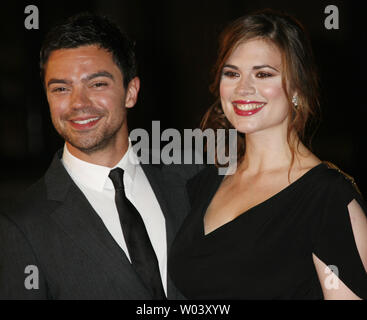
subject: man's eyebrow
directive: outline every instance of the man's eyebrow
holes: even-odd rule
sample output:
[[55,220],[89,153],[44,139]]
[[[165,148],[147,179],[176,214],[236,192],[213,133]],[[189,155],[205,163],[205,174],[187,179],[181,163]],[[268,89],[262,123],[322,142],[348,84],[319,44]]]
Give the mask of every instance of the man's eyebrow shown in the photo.
[[[100,77],[107,77],[114,81],[115,80],[112,74],[106,71],[99,71],[97,72],[89,75],[82,81],[89,81],[95,78]],[[53,78],[48,81],[47,86],[51,86],[50,85],[55,83],[58,84],[67,84],[69,85],[73,82],[68,80],[62,79]]]
[[71,84],[71,81],[70,81],[63,79],[59,79],[53,78],[49,80],[47,84],[47,86],[50,86],[52,84],[57,83],[61,84],[59,83],[64,84]]
[[109,78],[114,81],[115,80],[112,74],[107,71],[99,71],[97,72],[89,75],[84,79],[87,81],[89,81],[97,77],[105,77]]
[[[254,65],[253,70],[256,70],[264,68],[270,68],[278,72],[280,71],[276,69],[276,68],[266,64],[264,65],[255,66]],[[239,69],[237,66],[228,64],[225,64],[223,67],[223,68],[228,67],[226,68],[231,68],[236,70],[240,70]]]

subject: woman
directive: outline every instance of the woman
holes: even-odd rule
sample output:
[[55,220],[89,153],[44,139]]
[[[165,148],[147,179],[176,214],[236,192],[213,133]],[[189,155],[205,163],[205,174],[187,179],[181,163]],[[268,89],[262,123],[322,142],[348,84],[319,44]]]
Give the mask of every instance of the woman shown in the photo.
[[367,298],[367,230],[366,207],[352,179],[330,164],[323,162],[306,147],[305,132],[310,119],[317,114],[318,103],[316,74],[310,47],[302,27],[292,17],[268,10],[241,17],[223,31],[216,68],[216,77],[212,88],[219,100],[205,114],[202,128],[235,128],[238,132],[238,165],[234,175],[220,176],[214,166],[205,169],[189,182],[188,191],[191,201],[192,211],[183,224],[172,246],[169,261],[169,268],[172,279],[185,296],[190,299],[350,299]]

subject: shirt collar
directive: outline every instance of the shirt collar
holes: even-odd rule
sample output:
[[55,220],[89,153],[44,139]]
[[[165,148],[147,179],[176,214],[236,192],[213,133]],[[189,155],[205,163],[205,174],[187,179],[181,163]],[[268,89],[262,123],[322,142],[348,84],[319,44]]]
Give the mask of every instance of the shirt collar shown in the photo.
[[136,165],[140,165],[129,138],[129,142],[128,150],[119,162],[112,168],[93,164],[82,160],[72,155],[65,144],[62,158],[62,162],[68,172],[75,182],[89,188],[100,192],[104,189],[114,189],[112,182],[108,176],[111,170],[118,167],[122,168],[125,172],[124,177],[124,182],[127,178],[130,182],[134,181],[136,170]]

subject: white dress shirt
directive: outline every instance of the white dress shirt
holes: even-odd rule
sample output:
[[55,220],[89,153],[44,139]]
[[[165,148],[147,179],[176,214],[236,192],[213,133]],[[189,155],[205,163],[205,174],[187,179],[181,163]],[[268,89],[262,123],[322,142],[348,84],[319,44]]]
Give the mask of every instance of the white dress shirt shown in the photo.
[[[165,219],[158,202],[147,178],[141,167],[129,139],[129,146],[127,151],[121,160],[114,168],[119,167],[125,171],[124,176],[124,184],[126,196],[138,210],[143,220],[159,263],[159,267],[164,289],[167,295],[167,256],[166,233]],[[112,182],[108,176],[112,168],[97,165],[83,161],[73,156],[68,150],[65,143],[62,161],[63,165],[73,180],[84,194],[93,208],[101,218],[109,232],[131,261],[123,234],[115,201],[115,190]]]

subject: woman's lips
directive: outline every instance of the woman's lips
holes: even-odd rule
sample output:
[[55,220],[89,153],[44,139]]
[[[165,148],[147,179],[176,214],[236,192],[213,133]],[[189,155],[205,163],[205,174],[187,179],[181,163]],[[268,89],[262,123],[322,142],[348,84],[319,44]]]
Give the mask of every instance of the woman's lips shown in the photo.
[[232,102],[233,107],[236,114],[242,116],[250,116],[257,113],[264,107],[266,103],[265,102],[237,100]]
[[100,116],[93,116],[89,117],[77,118],[69,120],[69,122],[73,128],[74,128],[78,130],[84,130],[89,129],[93,127],[98,123],[101,118]]

